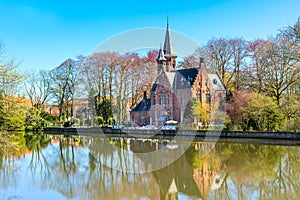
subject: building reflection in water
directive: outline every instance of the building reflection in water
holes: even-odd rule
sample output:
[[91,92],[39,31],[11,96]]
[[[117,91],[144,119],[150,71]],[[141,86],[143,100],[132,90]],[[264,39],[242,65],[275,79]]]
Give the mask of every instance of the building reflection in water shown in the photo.
[[[262,145],[258,144],[220,143],[215,144],[201,141],[192,142],[191,146],[178,159],[162,168],[151,171],[159,162],[164,163],[166,156],[177,158],[182,146],[187,141],[157,138],[152,139],[117,137],[112,137],[108,140],[110,146],[119,147],[114,149],[107,148],[106,140],[100,137],[78,137],[49,136],[45,137],[30,137],[26,139],[26,148],[20,148],[23,152],[18,152],[17,156],[7,156],[1,155],[0,178],[0,191],[10,191],[18,194],[31,195],[32,191],[41,192],[46,191],[58,194],[67,199],[179,199],[183,198],[210,199],[279,199],[296,199],[300,197],[299,191],[300,183],[300,147],[290,146]],[[145,153],[153,152],[162,149],[160,159],[141,156]],[[118,170],[108,167],[102,163],[109,163],[118,164],[122,170]],[[139,162],[133,162],[134,157],[138,157]]]

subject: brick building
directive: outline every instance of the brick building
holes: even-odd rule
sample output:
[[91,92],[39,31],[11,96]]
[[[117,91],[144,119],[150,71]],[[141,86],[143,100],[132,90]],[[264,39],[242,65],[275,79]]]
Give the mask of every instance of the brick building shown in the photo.
[[150,98],[147,98],[146,94],[146,90],[144,93],[144,97],[140,103],[134,108],[130,111],[130,116],[131,120],[138,124],[138,125],[142,126],[150,124],[150,109],[151,105]]
[[149,99],[145,93],[144,98],[135,108],[130,111],[130,118],[138,125],[144,125],[148,124],[160,126],[167,120],[171,119],[183,123],[181,122],[189,123],[189,121],[183,117],[187,103],[192,98],[199,99],[202,105],[208,105],[214,108],[223,109],[226,96],[226,90],[218,74],[211,74],[206,71],[204,60],[200,58],[200,66],[196,66],[188,69],[177,69],[176,64],[176,59],[177,57],[174,52],[168,23],[167,25],[164,46],[160,48],[157,60],[157,68],[158,76],[151,89]]

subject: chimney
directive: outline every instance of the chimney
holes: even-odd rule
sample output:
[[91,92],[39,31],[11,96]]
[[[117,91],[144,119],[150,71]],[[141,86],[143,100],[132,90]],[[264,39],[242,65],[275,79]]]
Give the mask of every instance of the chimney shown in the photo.
[[143,94],[144,94],[143,97],[144,95],[143,99],[147,99],[147,85],[145,85],[143,87],[144,91]]
[[199,67],[201,68],[205,66],[204,59],[203,57],[200,57],[200,66]]

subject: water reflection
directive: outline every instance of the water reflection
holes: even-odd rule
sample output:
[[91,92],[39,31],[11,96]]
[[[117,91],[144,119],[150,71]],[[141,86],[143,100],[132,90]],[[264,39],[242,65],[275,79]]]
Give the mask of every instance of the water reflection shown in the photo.
[[[112,149],[103,147],[104,138],[98,137],[72,137],[41,135],[25,135],[26,147],[15,156],[1,155],[0,182],[0,199],[18,198],[23,199],[72,199],[299,199],[300,173],[300,154],[298,146],[286,146],[251,144],[245,144],[225,142],[215,144],[201,141],[194,141],[184,154],[173,163],[161,169],[145,173],[145,169],[149,170],[157,162],[165,162],[164,158],[160,160],[140,157],[138,162],[133,162],[136,153],[144,153],[162,149],[171,156],[188,141],[162,138],[149,139],[118,137],[109,137],[109,144],[119,148]],[[120,165],[123,170],[115,170],[102,163],[112,163]],[[92,149],[89,145],[97,144]],[[128,172],[128,168],[136,173]],[[206,154],[211,149],[210,153]]]

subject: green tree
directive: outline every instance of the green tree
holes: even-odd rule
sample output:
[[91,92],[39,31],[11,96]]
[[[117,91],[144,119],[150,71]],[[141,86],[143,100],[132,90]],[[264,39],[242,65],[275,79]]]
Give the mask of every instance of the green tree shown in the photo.
[[300,132],[300,95],[296,95],[296,93],[290,92],[294,94],[289,94],[287,98],[285,98],[281,107],[283,109],[281,109],[285,117],[286,130]]
[[108,123],[108,119],[112,117],[113,117],[112,104],[111,100],[106,97],[102,97],[102,98],[97,97],[95,98],[96,112],[97,116],[102,116],[105,123]]
[[196,98],[191,98],[187,103],[185,108],[184,117],[185,122],[187,122],[192,123],[194,118],[193,110],[193,106],[196,104],[197,100]]
[[263,131],[276,131],[281,129],[283,125],[283,114],[280,112],[279,107],[274,100],[270,97],[257,93],[252,93],[251,92],[249,101],[246,108],[244,109],[247,114],[248,121],[248,128],[252,127],[254,130]]
[[203,105],[202,104],[199,100],[196,100],[194,105],[192,107],[192,111],[193,115],[197,120],[198,123],[199,121],[202,125],[203,126],[207,128],[210,122],[210,118],[209,109],[207,108]]
[[[22,74],[21,74],[16,70],[18,66],[13,60],[7,61],[9,62],[4,62],[0,60],[0,97],[0,117],[2,121],[2,128],[12,130],[24,130],[25,114],[25,110],[21,102],[18,101],[22,98],[18,98],[18,93],[19,87],[22,83],[24,79]],[[0,56],[2,56],[4,47],[2,43],[0,43]]]
[[248,130],[250,129],[258,131],[272,131],[281,130],[284,124],[284,117],[280,109],[275,100],[268,96],[259,93],[242,91],[235,91],[230,99],[227,104],[227,112],[232,124],[229,124],[229,129],[233,127],[237,127],[237,129]]
[[15,105],[11,105],[5,112],[4,119],[4,126],[3,126],[5,130],[10,130],[21,131],[25,130],[25,129],[26,109],[16,104]]
[[26,114],[26,118],[25,122],[26,130],[40,130],[45,127],[46,127],[47,123],[50,118],[49,114],[46,112],[45,111],[43,107],[40,107],[36,106],[29,109],[28,110]]
[[95,124],[99,125],[100,126],[104,124],[104,120],[102,116],[99,116],[95,117],[94,121],[95,119]]
[[209,125],[210,121],[210,111],[208,105],[204,104],[203,106],[202,103],[200,101],[195,98],[191,98],[187,103],[185,110],[184,115],[185,122],[189,122],[190,123],[194,122],[199,123],[199,121],[202,125],[202,126],[206,127]]

